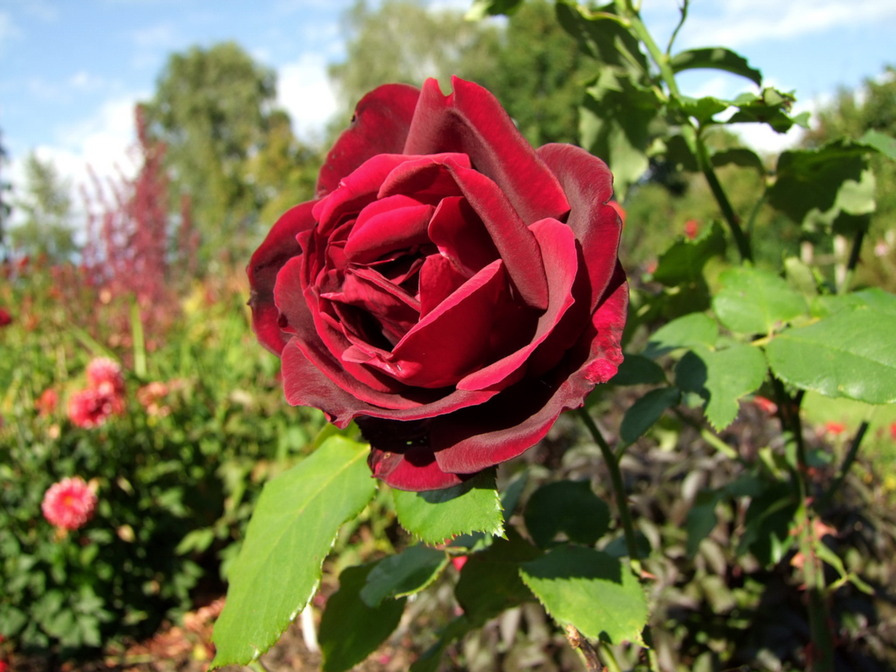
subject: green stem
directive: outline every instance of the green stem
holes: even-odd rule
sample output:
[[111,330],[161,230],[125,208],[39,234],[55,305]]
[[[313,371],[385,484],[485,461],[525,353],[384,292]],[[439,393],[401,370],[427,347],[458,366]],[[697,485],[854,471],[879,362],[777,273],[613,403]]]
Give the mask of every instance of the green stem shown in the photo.
[[815,539],[813,530],[812,501],[808,480],[808,463],[805,445],[803,440],[800,407],[803,396],[802,390],[791,397],[779,379],[772,377],[772,383],[779,406],[779,414],[784,432],[795,447],[797,465],[792,474],[800,504],[799,508],[800,524],[800,552],[804,560],[802,570],[808,598],[808,614],[813,657],[811,671],[816,672],[834,672],[833,642],[829,625],[829,615],[823,566],[815,551],[814,545],[821,542]]
[[627,550],[635,573],[640,576],[641,571],[640,556],[637,546],[637,541],[619,464],[616,456],[597,426],[586,409],[582,408],[578,412],[587,429],[600,449],[610,474],[620,519],[622,524]]
[[844,294],[849,290],[855,270],[858,265],[860,258],[862,245],[866,234],[865,229],[860,229],[855,234],[847,263],[845,276],[841,287],[838,288],[838,294]]
[[860,425],[850,444],[847,454],[841,466],[837,477],[828,489],[824,496],[824,501],[829,501],[839,489],[853,465],[858,455],[859,448],[869,426],[869,422],[865,420]]
[[[624,537],[632,569],[640,581],[642,574],[642,566],[633,522],[626,495],[620,467],[621,452],[617,457],[586,408],[580,408],[578,413],[584,424],[600,449],[610,474],[619,516],[623,529]],[[652,646],[652,637],[649,625],[644,628],[642,635],[646,646],[647,668],[648,672],[659,669],[658,662]]]
[[699,128],[695,136],[696,156],[698,164],[732,234],[742,261],[752,263],[753,257],[749,240],[740,224],[740,219],[730,202],[725,191],[720,182],[709,157],[708,151]]
[[[694,131],[695,152],[698,165],[706,180],[713,195],[732,234],[742,260],[746,262],[753,262],[753,256],[749,241],[741,225],[740,220],[725,192],[712,165],[700,128],[695,126],[693,120],[687,119],[684,123]],[[670,55],[661,51],[634,8],[628,0],[617,0],[617,11],[626,16],[635,35],[642,42],[659,71],[660,75],[668,90],[670,99],[679,101],[681,94],[671,64]]]

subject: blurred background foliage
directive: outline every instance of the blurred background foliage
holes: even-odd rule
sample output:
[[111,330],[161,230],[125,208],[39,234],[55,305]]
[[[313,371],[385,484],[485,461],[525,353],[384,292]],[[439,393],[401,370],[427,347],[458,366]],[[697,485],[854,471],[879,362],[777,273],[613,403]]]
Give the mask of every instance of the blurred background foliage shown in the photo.
[[[361,0],[345,15],[346,58],[328,71],[342,108],[322,137],[297,137],[286,112],[275,107],[276,77],[233,42],[171,54],[152,96],[136,111],[142,171],[135,176],[81,186],[82,208],[53,164],[30,155],[21,191],[0,183],[0,305],[12,320],[0,329],[0,579],[0,644],[56,662],[74,656],[93,656],[108,643],[151,635],[163,622],[222,593],[222,579],[263,482],[304,455],[323,422],[318,413],[286,407],[279,388],[277,359],[259,348],[249,327],[243,266],[279,213],[311,197],[322,158],[362,94],[381,83],[458,76],[479,82],[495,93],[531,143],[578,142],[580,94],[601,65],[559,26],[551,1],[529,0],[503,23],[466,22],[460,10],[430,10],[411,0],[385,0],[374,8]],[[733,630],[739,659],[763,659],[762,669],[787,669],[793,632],[806,627],[787,566],[765,569],[730,545],[727,535],[747,509],[732,499],[727,521],[695,555],[686,548],[687,511],[701,491],[738,477],[726,473],[686,417],[666,418],[651,440],[641,440],[624,465],[644,536],[667,557],[649,568],[667,589],[658,597],[659,649],[672,669],[717,670]],[[625,194],[626,225],[621,255],[639,292],[663,249],[709,230],[718,213],[701,176],[663,155]],[[862,464],[851,476],[838,515],[851,532],[836,541],[848,567],[886,585],[894,580],[896,476],[896,417],[877,414]],[[567,654],[539,616],[520,607],[453,648],[449,657],[465,669],[542,669],[559,669]],[[806,149],[875,129],[896,136],[896,69],[890,67],[818,110],[800,145]],[[854,284],[896,291],[896,164],[874,157],[877,204]],[[78,429],[65,417],[64,404],[94,356],[112,356],[127,369],[128,411],[99,429]],[[98,480],[101,505],[92,524],[63,541],[40,516],[40,498],[51,482],[75,473]],[[760,205],[751,223],[758,264],[776,268],[785,257],[810,255],[833,272],[839,250],[814,247],[814,238],[771,207]],[[842,635],[860,643],[854,669],[885,669],[868,660],[896,664],[893,605],[876,605],[854,590],[844,599],[858,602]],[[544,444],[523,458],[542,479],[595,477],[595,460],[572,426],[561,421]],[[339,541],[336,566],[360,562],[404,543],[386,503],[378,501]],[[811,398],[805,408],[818,442],[838,445],[837,423],[855,428],[867,413],[863,405]],[[718,173],[739,212],[765,177],[753,168],[729,164]],[[727,435],[754,452],[767,448],[766,415],[749,405]],[[164,262],[141,289],[124,277],[135,255],[149,254],[147,238],[162,239]],[[614,393],[597,399],[602,414],[618,416],[633,399]],[[169,392],[152,407],[139,401],[138,391],[153,382],[163,383]],[[44,413],[37,402],[46,389],[57,390],[60,406]],[[709,139],[715,150],[735,145],[737,139],[721,129]],[[451,609],[448,597],[431,612],[416,610],[422,622],[438,621],[438,609]],[[428,644],[413,627],[410,646]],[[521,635],[511,643],[506,629],[515,627]]]

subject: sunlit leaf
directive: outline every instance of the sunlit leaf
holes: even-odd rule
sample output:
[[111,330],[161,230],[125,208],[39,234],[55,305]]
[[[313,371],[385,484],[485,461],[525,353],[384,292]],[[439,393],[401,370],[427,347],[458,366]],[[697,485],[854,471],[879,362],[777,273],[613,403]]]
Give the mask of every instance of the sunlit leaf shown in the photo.
[[808,308],[803,297],[789,286],[783,278],[764,270],[746,267],[731,268],[722,273],[719,279],[721,286],[713,300],[713,308],[722,324],[737,334],[767,334],[779,329],[795,318],[807,312]]
[[460,534],[482,532],[493,535],[501,535],[503,531],[503,515],[501,502],[495,486],[495,476],[493,471],[487,471],[479,474],[460,485],[445,489],[418,493],[393,490],[393,498],[398,519],[405,529],[419,539],[427,543],[434,544],[447,541]]
[[359,513],[372,498],[376,487],[366,462],[369,447],[335,435],[299,464],[265,485],[249,524],[241,552],[231,567],[226,605],[215,626],[213,639],[217,650],[212,666],[249,663],[274,644],[289,624],[307,604],[320,580],[322,564],[342,524]]
[[553,549],[541,557],[522,564],[520,570],[523,581],[536,596],[553,618],[561,624],[572,625],[588,638],[604,640],[615,644],[627,641],[642,644],[641,633],[647,621],[648,609],[643,589],[627,565],[605,553],[588,548],[568,545]]
[[657,329],[651,336],[644,355],[653,358],[680,348],[686,348],[701,345],[708,347],[714,347],[719,336],[719,327],[715,320],[704,313],[692,313],[678,318]]
[[776,336],[765,348],[769,364],[776,375],[784,381],[799,388],[814,391],[830,397],[844,397],[875,404],[896,403],[896,350],[893,346],[893,336],[896,332],[896,313],[875,310],[861,306],[851,310],[841,310],[808,326],[788,329]]
[[765,359],[758,348],[747,345],[735,345],[726,349],[713,351],[698,346],[681,358],[676,367],[676,383],[682,390],[695,393],[704,399],[704,412],[711,425],[719,430],[724,429],[736,418],[739,408],[738,400],[743,396],[756,391],[764,381],[766,373]]

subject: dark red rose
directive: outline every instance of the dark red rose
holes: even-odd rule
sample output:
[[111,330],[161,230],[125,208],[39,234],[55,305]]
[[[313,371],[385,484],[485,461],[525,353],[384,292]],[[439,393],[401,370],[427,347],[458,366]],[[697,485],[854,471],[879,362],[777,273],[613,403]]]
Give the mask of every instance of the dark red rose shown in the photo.
[[285,396],[291,404],[318,407],[340,428],[355,419],[372,447],[369,462],[375,476],[398,488],[416,491],[446,488],[475,473],[519,455],[541,439],[563,410],[581,406],[593,386],[611,379],[621,361],[620,339],[627,309],[627,285],[616,255],[622,221],[611,205],[612,176],[603,162],[575,146],[552,144],[533,150],[494,97],[480,86],[454,78],[454,93],[444,96],[433,79],[419,89],[402,85],[381,86],[360,100],[351,126],[337,141],[319,175],[316,199],[291,208],[274,226],[248,265],[254,329],[261,342],[281,357]]

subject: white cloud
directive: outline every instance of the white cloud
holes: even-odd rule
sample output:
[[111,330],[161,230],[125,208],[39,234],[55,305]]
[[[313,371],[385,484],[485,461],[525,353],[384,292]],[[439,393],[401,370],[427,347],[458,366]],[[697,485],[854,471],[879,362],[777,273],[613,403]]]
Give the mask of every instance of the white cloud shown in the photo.
[[0,12],[0,51],[5,50],[10,44],[21,36],[21,30],[15,23],[9,14],[5,12]]
[[721,0],[713,4],[700,7],[699,12],[692,10],[682,32],[682,46],[721,44],[731,48],[737,48],[767,39],[787,39],[835,28],[854,27],[896,19],[896,4],[890,0],[865,0],[859,5],[838,0],[741,0]]
[[282,66],[278,72],[278,103],[290,114],[295,132],[300,136],[313,136],[319,134],[337,109],[337,102],[326,72],[326,64],[322,56],[314,54],[303,54],[298,61]]
[[[134,107],[138,96],[129,96],[110,100],[104,103],[96,115],[73,124],[62,130],[55,144],[40,144],[32,149],[38,157],[55,165],[61,177],[68,182],[72,190],[72,197],[75,204],[81,204],[81,189],[90,185],[90,174],[91,170],[102,180],[122,175],[129,177],[134,175],[138,167],[129,152],[135,142],[134,119]],[[24,156],[16,156],[10,163],[9,177],[15,191],[20,191],[24,181]]]

